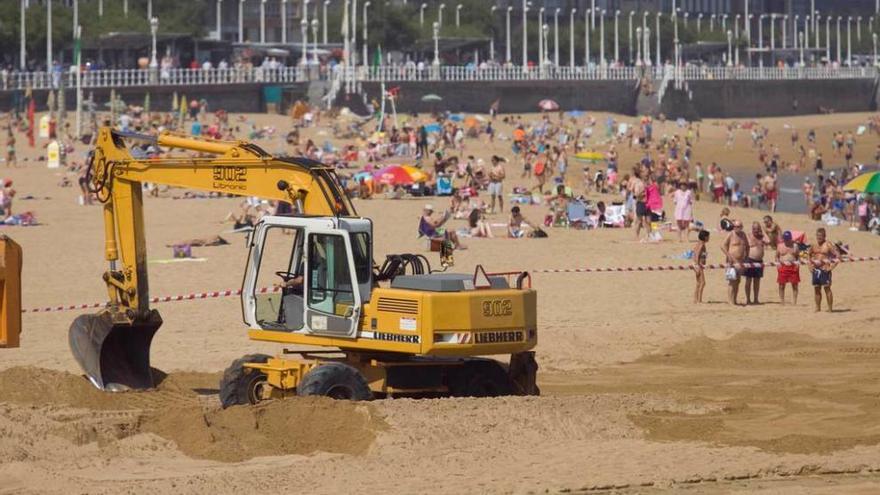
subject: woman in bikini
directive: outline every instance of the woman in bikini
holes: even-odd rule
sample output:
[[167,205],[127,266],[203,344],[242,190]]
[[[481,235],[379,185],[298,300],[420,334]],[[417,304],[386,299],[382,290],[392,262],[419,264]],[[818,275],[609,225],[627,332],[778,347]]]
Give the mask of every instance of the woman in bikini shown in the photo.
[[707,243],[710,236],[709,232],[705,230],[701,230],[698,235],[698,240],[694,247],[693,254],[693,258],[695,261],[694,268],[696,279],[696,285],[694,295],[694,304],[702,303],[703,293],[706,284],[705,275],[705,268],[707,261]]

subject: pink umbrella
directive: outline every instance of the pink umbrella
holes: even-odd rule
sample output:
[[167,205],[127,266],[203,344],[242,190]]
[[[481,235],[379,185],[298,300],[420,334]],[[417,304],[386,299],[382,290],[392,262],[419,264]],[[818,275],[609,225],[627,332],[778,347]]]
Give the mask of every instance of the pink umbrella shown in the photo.
[[409,185],[414,183],[412,175],[402,167],[398,165],[390,165],[374,173],[375,180],[386,185]]
[[560,107],[558,103],[551,99],[543,99],[538,104],[539,109],[543,111],[556,111],[560,109]]

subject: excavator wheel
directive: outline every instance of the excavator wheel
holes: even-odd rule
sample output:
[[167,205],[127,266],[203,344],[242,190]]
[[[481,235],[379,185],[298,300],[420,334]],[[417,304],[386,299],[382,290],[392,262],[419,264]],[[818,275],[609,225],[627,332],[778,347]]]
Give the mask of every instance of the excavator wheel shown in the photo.
[[508,373],[500,363],[494,360],[487,359],[469,360],[459,368],[451,378],[450,389],[451,395],[458,397],[494,397],[510,395],[514,394],[514,388]]
[[267,386],[265,374],[256,369],[244,367],[244,363],[266,363],[271,357],[264,354],[251,354],[236,360],[225,370],[220,382],[220,398],[222,407],[226,408],[235,405],[255,404],[260,401],[262,396],[261,389]]
[[336,362],[329,362],[314,368],[305,375],[297,388],[298,396],[326,396],[334,399],[358,401],[372,399],[373,395],[363,374],[355,368],[347,364]]

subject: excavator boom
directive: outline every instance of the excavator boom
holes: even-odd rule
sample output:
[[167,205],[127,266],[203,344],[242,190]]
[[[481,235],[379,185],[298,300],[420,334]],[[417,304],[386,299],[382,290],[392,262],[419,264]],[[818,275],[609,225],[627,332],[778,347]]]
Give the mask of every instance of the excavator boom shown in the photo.
[[[119,132],[105,126],[100,131],[89,165],[89,186],[102,204],[105,230],[105,256],[110,268],[102,275],[108,291],[109,303],[100,313],[79,316],[70,327],[69,342],[73,355],[94,385],[101,389],[151,388],[153,384],[149,360],[151,340],[163,321],[157,311],[150,308],[142,192],[144,182],[219,193],[254,197],[290,203],[297,214],[346,217],[356,216],[354,208],[339,184],[333,169],[306,158],[275,158],[252,143],[215,141],[165,133],[155,136]],[[193,152],[199,156],[153,158],[133,154],[126,140]]]

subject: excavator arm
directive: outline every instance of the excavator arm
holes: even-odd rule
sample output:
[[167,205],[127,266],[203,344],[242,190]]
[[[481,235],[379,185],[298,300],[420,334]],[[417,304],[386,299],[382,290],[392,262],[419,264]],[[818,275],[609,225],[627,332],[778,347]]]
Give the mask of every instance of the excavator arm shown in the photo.
[[[94,385],[101,389],[151,388],[153,384],[149,363],[150,344],[162,321],[157,311],[150,308],[142,190],[144,183],[159,184],[204,191],[289,202],[297,214],[324,216],[356,216],[354,208],[339,184],[333,169],[306,158],[275,158],[251,143],[213,141],[165,133],[155,136],[118,132],[106,127],[100,130],[89,165],[89,185],[102,204],[105,232],[105,258],[110,266],[102,277],[107,286],[109,302],[100,313],[79,316],[70,327],[69,337],[72,353]],[[143,158],[133,156],[126,140],[199,153],[197,157]]]

